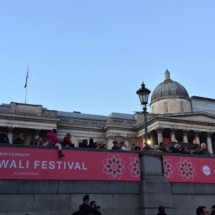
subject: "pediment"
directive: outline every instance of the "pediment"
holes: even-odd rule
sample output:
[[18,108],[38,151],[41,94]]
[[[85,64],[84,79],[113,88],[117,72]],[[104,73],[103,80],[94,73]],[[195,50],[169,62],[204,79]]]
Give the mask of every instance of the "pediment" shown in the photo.
[[200,122],[211,123],[215,123],[215,115],[204,113],[190,113],[188,114],[172,115],[167,117],[167,118],[180,120],[191,121]]

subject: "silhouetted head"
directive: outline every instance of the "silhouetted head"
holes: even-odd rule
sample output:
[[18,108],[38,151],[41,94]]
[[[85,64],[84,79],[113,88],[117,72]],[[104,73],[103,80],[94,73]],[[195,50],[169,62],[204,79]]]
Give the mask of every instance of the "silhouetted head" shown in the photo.
[[86,204],[89,204],[89,195],[85,195],[83,198],[83,202]]
[[57,130],[56,129],[52,129],[53,133],[57,133]]
[[210,214],[208,210],[207,210],[205,206],[199,206],[196,211],[196,215],[209,215]]
[[158,209],[159,213],[165,213],[165,207],[163,206],[159,206]]

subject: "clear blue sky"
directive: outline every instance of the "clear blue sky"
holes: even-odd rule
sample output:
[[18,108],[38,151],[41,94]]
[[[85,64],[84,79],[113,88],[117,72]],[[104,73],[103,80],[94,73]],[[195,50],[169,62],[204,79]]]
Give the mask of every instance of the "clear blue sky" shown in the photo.
[[1,0],[0,5],[0,70],[1,76],[0,93],[0,103],[20,102],[25,103],[25,91],[24,87],[27,65],[29,65],[29,71],[27,103],[34,104],[40,104],[49,109],[65,111],[79,111],[83,113],[105,115],[115,112],[131,114],[142,109],[140,105],[136,92],[144,80],[147,88],[153,91],[157,85],[164,80],[164,73],[167,68],[170,72],[172,79],[182,84],[187,90],[190,96],[199,96],[215,98],[214,80],[215,82],[215,1],[185,0],[176,1],[168,0],[157,1],[153,0],[102,0],[38,0],[34,1],[24,0]]

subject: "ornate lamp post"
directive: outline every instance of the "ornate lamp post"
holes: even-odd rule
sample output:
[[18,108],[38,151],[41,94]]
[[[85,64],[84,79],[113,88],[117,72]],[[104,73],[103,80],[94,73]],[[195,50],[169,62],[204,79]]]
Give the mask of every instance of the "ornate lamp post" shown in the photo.
[[138,94],[140,101],[141,105],[143,105],[144,120],[145,128],[145,144],[148,138],[147,120],[146,116],[147,112],[146,110],[147,110],[148,98],[151,91],[149,89],[145,88],[145,84],[143,83],[142,82],[141,87],[139,90],[138,89],[136,93]]

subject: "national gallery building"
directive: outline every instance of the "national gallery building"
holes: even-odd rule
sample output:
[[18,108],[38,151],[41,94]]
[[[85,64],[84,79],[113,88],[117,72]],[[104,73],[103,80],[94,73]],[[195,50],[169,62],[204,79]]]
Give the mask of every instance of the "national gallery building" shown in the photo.
[[[145,130],[144,119],[144,114],[138,111],[134,114],[112,113],[107,116],[94,115],[77,112],[65,112],[57,110],[50,110],[45,108],[41,105],[27,104],[12,102],[9,104],[4,104],[0,105],[0,132],[7,132],[11,144],[21,131],[24,135],[26,144],[34,137],[38,135],[46,138],[46,132],[57,127],[59,140],[62,140],[66,133],[72,133],[72,142],[77,146],[85,139],[93,138],[97,144],[105,144],[111,149],[113,140],[120,141],[124,141],[131,150],[137,145],[142,145],[144,141],[143,139]],[[161,142],[167,143],[168,142],[200,143],[205,142],[212,154],[215,150],[215,99],[194,96],[190,97],[186,89],[179,83],[171,79],[168,69],[165,73],[165,80],[156,87],[152,93],[151,97],[150,106],[151,112],[147,114],[147,123],[149,138],[152,145],[158,144]]]

